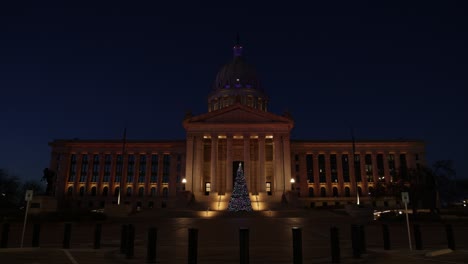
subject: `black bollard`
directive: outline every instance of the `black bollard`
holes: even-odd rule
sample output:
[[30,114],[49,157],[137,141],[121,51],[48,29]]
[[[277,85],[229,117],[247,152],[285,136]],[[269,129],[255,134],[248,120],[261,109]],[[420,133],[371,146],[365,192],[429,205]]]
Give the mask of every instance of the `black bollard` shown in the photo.
[[8,240],[10,228],[10,224],[8,223],[4,223],[2,227],[2,234],[0,244],[0,248],[7,248],[8,244]]
[[455,242],[454,235],[453,231],[452,226],[451,224],[446,224],[445,229],[446,229],[446,233],[448,244],[448,248],[454,250],[455,250]]
[[147,254],[147,263],[156,263],[156,259],[157,255],[156,256],[157,250],[156,251],[157,241],[157,228],[153,227],[150,227],[148,231],[148,235]]
[[64,230],[63,248],[65,249],[69,249],[70,248],[71,232],[71,223],[65,223]]
[[416,250],[422,250],[423,246],[422,245],[422,238],[419,224],[414,224],[413,226],[414,232],[415,244]]
[[95,227],[94,238],[94,249],[99,249],[101,246],[101,240],[102,228],[102,224],[98,223]]
[[356,258],[360,258],[361,256],[361,251],[360,246],[361,248],[360,230],[358,225],[351,225],[351,235],[352,243],[353,257]]
[[332,263],[340,263],[340,248],[339,243],[338,228],[336,227],[332,227],[330,230],[331,243],[331,247]]
[[39,247],[40,233],[40,231],[41,227],[39,223],[35,223],[33,226],[32,243],[32,247]]
[[134,245],[135,233],[135,229],[133,225],[129,223],[128,228],[127,240],[126,247],[127,245],[126,254],[126,258],[129,259],[133,258],[134,256]]
[[248,264],[249,262],[249,229],[247,228],[241,228],[239,231],[240,251],[240,264]]
[[126,253],[127,243],[128,225],[124,224],[121,228],[121,235],[120,248],[120,252],[121,254],[125,254]]
[[389,229],[387,224],[382,224],[383,237],[384,243],[384,250],[390,250],[390,240]]
[[196,264],[197,262],[198,242],[198,229],[190,228],[188,230],[188,263],[191,264]]
[[302,264],[303,259],[302,252],[302,232],[301,228],[295,227],[292,228],[293,246],[293,263],[296,264]]
[[360,225],[359,229],[360,233],[359,235],[360,241],[360,247],[361,253],[365,253],[367,252],[366,247],[366,243],[365,230],[363,225]]

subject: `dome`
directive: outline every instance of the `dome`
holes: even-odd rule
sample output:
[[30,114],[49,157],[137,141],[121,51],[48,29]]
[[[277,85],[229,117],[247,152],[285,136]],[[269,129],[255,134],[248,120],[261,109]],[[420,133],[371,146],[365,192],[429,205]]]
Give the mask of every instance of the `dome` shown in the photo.
[[231,105],[237,103],[244,104],[261,110],[266,111],[268,99],[262,88],[255,69],[245,61],[242,55],[242,46],[238,44],[233,47],[234,57],[232,61],[226,64],[219,70],[214,82],[212,91],[209,96],[208,101],[209,107],[208,105],[209,111],[217,110]]

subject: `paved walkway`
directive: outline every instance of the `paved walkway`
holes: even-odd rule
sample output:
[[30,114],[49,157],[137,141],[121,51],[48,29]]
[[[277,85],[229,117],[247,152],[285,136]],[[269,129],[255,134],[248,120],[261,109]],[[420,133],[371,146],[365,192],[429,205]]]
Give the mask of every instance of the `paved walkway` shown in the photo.
[[[102,236],[101,249],[96,250],[92,249],[93,233],[96,222],[72,223],[71,249],[61,249],[64,223],[41,223],[40,248],[19,248],[22,223],[11,223],[9,248],[0,250],[0,262],[11,264],[75,264],[146,263],[147,229],[151,227],[158,227],[157,254],[157,263],[187,263],[188,239],[188,228],[198,228],[198,263],[239,263],[239,228],[244,227],[249,228],[249,241],[250,263],[292,263],[292,227],[300,227],[302,232],[303,263],[331,263],[330,244],[330,227],[337,227],[339,231],[341,255],[341,263],[468,263],[468,223],[462,222],[453,223],[457,248],[454,252],[434,257],[424,257],[427,252],[447,247],[443,223],[421,223],[424,250],[409,251],[405,223],[389,224],[390,233],[393,250],[385,251],[382,245],[382,224],[374,221],[365,225],[366,235],[367,253],[358,259],[352,257],[350,224],[354,221],[347,215],[318,210],[294,215],[283,212],[267,212],[263,215],[224,215],[218,218],[203,211],[198,217],[175,215],[136,216],[119,219],[110,219],[102,223]],[[121,225],[132,223],[136,229],[134,258],[128,259],[119,252]],[[26,228],[25,246],[31,246],[32,232],[32,222]]]

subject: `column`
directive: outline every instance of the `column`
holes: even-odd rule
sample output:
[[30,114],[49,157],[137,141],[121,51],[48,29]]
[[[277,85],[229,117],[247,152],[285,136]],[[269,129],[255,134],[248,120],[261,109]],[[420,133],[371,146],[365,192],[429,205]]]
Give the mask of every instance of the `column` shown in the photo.
[[185,177],[187,182],[186,183],[186,190],[194,192],[193,191],[193,187],[192,189],[193,183],[193,168],[194,142],[194,138],[191,134],[187,136],[186,147],[186,168]]
[[246,179],[247,186],[247,190],[250,192],[252,192],[251,188],[253,184],[251,182],[253,177],[252,176],[250,172],[250,139],[249,135],[244,135],[243,138],[244,147],[243,145],[244,151],[243,149],[244,163],[244,175]]
[[284,163],[282,152],[281,140],[281,136],[279,134],[275,134],[273,140],[274,146],[274,181],[273,186],[275,191],[279,192],[283,192],[285,191],[284,180],[283,161]]
[[285,134],[283,135],[282,136],[283,157],[283,171],[284,169],[283,182],[283,183],[290,187],[285,188],[288,190],[292,190],[292,184],[290,184],[291,177],[292,179],[291,173],[291,169],[292,171],[291,164],[291,156],[289,135]]
[[211,166],[210,173],[211,187],[212,191],[218,191],[217,185],[217,179],[216,181],[217,174],[216,167],[217,169],[218,151],[218,136],[216,135],[211,135]]
[[227,135],[226,139],[227,141],[227,146],[226,165],[226,189],[228,192],[232,192],[233,188],[233,177],[232,158],[232,146],[233,140],[232,135]]
[[195,148],[194,153],[195,151],[194,164],[194,173],[193,177],[194,181],[194,192],[201,192],[204,190],[203,173],[203,138],[200,134],[195,137]]
[[258,156],[258,163],[259,161],[258,171],[257,176],[258,174],[257,181],[257,192],[263,191],[264,192],[266,191],[266,187],[265,168],[265,135],[259,135],[258,138],[259,151]]

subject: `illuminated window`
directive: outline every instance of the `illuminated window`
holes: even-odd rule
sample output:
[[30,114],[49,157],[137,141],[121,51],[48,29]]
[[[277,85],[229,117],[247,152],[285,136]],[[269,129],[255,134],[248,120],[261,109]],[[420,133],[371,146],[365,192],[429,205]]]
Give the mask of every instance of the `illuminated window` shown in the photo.
[[342,164],[343,178],[344,182],[348,182],[350,181],[349,164],[348,155],[344,154],[343,156],[342,154]]
[[313,183],[314,182],[313,165],[313,155],[311,154],[307,154],[306,157],[306,165],[307,175],[307,179],[309,183]]
[[325,183],[326,181],[325,161],[325,155],[321,154],[320,153],[318,157],[319,169],[319,182],[321,183]]

